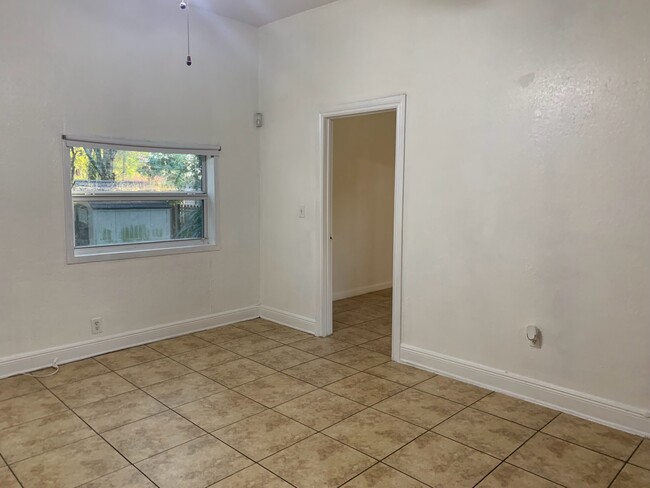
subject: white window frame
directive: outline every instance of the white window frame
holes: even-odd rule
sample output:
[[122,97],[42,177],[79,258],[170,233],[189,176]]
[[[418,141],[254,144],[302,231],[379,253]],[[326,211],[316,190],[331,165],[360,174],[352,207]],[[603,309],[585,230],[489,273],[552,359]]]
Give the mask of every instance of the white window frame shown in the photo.
[[[68,264],[73,264],[197,252],[219,251],[218,232],[218,168],[217,161],[222,146],[199,146],[164,144],[97,138],[89,138],[69,136],[62,136],[64,178],[66,255]],[[204,193],[144,193],[128,192],[92,194],[86,194],[82,198],[92,197],[93,200],[108,200],[133,201],[173,199],[204,200],[204,238],[169,241],[124,244],[79,248],[75,247],[74,213],[71,174],[70,147],[89,147],[148,152],[158,152],[178,154],[194,154],[205,157],[203,177]]]

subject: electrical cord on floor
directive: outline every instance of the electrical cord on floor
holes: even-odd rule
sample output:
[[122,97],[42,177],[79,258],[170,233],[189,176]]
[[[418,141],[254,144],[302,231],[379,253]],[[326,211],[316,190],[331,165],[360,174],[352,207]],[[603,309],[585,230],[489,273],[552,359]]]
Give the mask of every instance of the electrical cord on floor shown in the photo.
[[55,364],[50,368],[54,368],[54,371],[47,374],[38,375],[33,373],[22,373],[22,375],[27,376],[29,376],[35,378],[45,378],[50,377],[58,373],[60,368],[59,365]]

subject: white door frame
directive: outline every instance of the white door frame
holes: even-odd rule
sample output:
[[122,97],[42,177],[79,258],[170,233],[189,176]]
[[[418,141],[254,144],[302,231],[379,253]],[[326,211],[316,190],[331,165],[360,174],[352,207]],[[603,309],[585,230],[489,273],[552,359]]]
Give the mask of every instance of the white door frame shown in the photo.
[[329,108],[320,112],[319,119],[320,160],[319,168],[320,207],[319,270],[317,321],[317,335],[327,336],[333,333],[332,308],[333,283],[332,276],[332,141],[333,119],[389,111],[396,111],[395,185],[394,194],[393,280],[392,333],[392,359],[398,362],[401,339],[402,267],[404,172],[406,94],[356,102]]

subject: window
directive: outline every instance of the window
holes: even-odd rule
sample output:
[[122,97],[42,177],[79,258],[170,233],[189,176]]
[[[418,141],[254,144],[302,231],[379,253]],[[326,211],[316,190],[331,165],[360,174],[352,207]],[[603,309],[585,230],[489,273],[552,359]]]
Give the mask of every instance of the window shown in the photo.
[[66,177],[68,262],[72,263],[210,250],[216,250],[215,159],[220,147],[197,148],[158,146],[83,140],[64,137]]

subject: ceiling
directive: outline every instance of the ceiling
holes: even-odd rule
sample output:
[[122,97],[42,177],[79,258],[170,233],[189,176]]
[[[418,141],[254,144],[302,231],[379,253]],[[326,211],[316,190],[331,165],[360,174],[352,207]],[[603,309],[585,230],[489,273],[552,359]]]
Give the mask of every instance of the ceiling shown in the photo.
[[336,1],[337,0],[197,0],[197,4],[202,7],[206,8],[220,15],[244,22],[255,26],[259,26],[308,10]]

